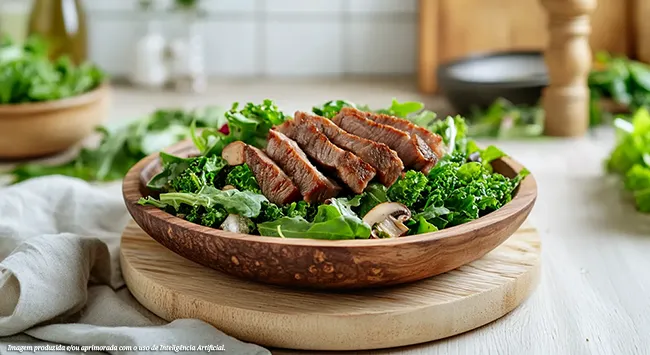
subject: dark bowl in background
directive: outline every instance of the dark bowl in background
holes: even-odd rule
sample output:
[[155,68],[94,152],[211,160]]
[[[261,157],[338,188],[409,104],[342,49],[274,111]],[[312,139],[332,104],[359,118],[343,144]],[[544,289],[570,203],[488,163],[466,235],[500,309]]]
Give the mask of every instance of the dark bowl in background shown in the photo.
[[457,113],[464,115],[470,115],[474,109],[485,109],[501,96],[516,105],[538,105],[543,88],[548,85],[548,75],[542,51],[507,51],[476,54],[440,65],[437,71],[438,85],[442,94],[446,97]]

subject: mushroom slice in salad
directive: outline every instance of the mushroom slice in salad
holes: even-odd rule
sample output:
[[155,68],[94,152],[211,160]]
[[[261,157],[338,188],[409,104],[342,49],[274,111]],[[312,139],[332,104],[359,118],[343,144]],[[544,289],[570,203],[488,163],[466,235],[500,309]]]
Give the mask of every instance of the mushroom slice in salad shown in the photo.
[[395,202],[385,202],[380,204],[379,204],[372,209],[364,216],[363,221],[371,226],[372,230],[371,234],[372,238],[396,238],[405,235],[410,229],[403,223],[411,219],[411,211],[403,204]]

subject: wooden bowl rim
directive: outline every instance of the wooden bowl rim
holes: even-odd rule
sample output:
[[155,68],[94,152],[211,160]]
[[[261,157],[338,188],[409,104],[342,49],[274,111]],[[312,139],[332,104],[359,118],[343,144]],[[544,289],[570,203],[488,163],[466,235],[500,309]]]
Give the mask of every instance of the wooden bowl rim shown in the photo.
[[[328,240],[293,238],[284,238],[235,233],[196,224],[172,215],[154,206],[142,206],[137,203],[142,196],[140,191],[141,185],[140,177],[143,169],[159,158],[157,153],[153,153],[136,163],[128,172],[123,181],[122,187],[123,197],[126,204],[132,204],[134,208],[143,209],[144,213],[156,223],[168,224],[198,233],[216,238],[225,238],[250,242],[296,246],[351,248],[379,246],[394,246],[412,243],[423,242],[453,237],[484,228],[498,221],[510,218],[524,210],[536,201],[537,194],[537,185],[532,173],[522,180],[512,200],[499,209],[475,220],[456,226],[433,232],[391,239],[368,239]],[[517,174],[525,167],[512,159],[507,157],[500,159]],[[193,145],[189,139],[168,147],[165,151],[172,152]],[[138,187],[134,189],[127,187],[130,185]],[[134,217],[129,208],[129,213]]]
[[75,96],[54,100],[38,102],[30,102],[14,104],[8,104],[0,105],[0,115],[5,115],[28,114],[38,112],[81,106],[98,100],[107,94],[110,86],[107,82],[102,82],[101,84],[92,90]]

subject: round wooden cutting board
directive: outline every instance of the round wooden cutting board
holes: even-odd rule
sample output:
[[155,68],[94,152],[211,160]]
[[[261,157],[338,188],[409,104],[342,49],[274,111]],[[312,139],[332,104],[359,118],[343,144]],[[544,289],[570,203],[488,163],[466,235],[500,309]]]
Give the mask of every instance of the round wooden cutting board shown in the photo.
[[210,323],[224,332],[241,340],[269,347],[309,350],[359,350],[385,348],[416,344],[444,338],[474,329],[502,317],[524,301],[534,289],[539,279],[541,246],[539,237],[535,229],[525,224],[508,240],[481,259],[447,273],[411,284],[381,289],[339,292],[320,292],[290,289],[242,280],[223,274],[180,257],[159,244],[131,222],[123,233],[121,247],[121,266],[128,287],[137,300],[157,315],[169,321],[179,318],[198,318]]

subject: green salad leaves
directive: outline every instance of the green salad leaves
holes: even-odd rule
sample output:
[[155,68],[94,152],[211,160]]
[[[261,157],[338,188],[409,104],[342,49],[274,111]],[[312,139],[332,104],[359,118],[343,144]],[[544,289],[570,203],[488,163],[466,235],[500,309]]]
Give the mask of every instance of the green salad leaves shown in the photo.
[[606,167],[609,172],[617,174],[623,177],[625,187],[633,194],[637,209],[642,212],[650,213],[650,114],[647,109],[643,108],[636,111],[633,116],[631,123],[618,117],[614,122],[617,132],[617,143],[606,163]]
[[[20,165],[10,172],[15,183],[39,176],[52,175],[65,175],[79,178],[89,181],[110,181],[122,179],[130,167],[146,156],[157,152],[190,136],[188,128],[193,122],[196,127],[215,127],[225,122],[224,111],[218,107],[209,106],[202,109],[187,111],[176,109],[162,109],[135,121],[126,122],[115,126],[98,128],[98,133],[102,136],[98,147],[82,149],[76,158],[68,162],[56,165],[33,163]],[[177,167],[178,172],[182,171],[181,167]]]
[[22,103],[48,101],[66,98],[79,95],[92,90],[99,86],[106,78],[106,74],[96,66],[88,62],[78,65],[74,65],[69,57],[64,56],[52,61],[48,58],[46,43],[39,38],[33,36],[28,39],[24,45],[19,45],[6,38],[0,41],[0,104],[17,104]]
[[[498,209],[511,200],[513,192],[528,172],[524,170],[512,179],[492,171],[491,162],[504,156],[504,152],[493,146],[481,149],[467,137],[468,128],[461,116],[438,119],[434,113],[425,109],[421,103],[393,101],[389,107],[373,111],[405,118],[417,123],[442,136],[448,152],[428,174],[409,169],[389,188],[373,182],[359,195],[341,195],[314,206],[302,201],[280,206],[272,203],[262,194],[259,183],[248,165],[228,166],[220,155],[226,144],[238,140],[263,148],[268,130],[290,118],[285,115],[268,99],[260,105],[248,103],[240,111],[238,103],[224,114],[228,127],[227,134],[223,129],[207,128],[198,133],[196,124],[191,125],[191,136],[201,155],[184,159],[161,152],[162,171],[150,180],[148,187],[160,193],[157,198],[150,196],[139,201],[143,205],[151,205],[165,210],[189,221],[217,228],[227,224],[228,217],[234,215],[247,226],[246,231],[264,236],[284,238],[307,238],[331,240],[342,239],[364,239],[391,236],[364,222],[363,217],[377,205],[387,202],[398,202],[410,210],[410,215],[401,227],[401,233],[416,234],[434,231],[468,222]],[[334,100],[313,108],[313,112],[332,118],[345,106],[371,110],[365,106],[360,106],[345,100]]]

